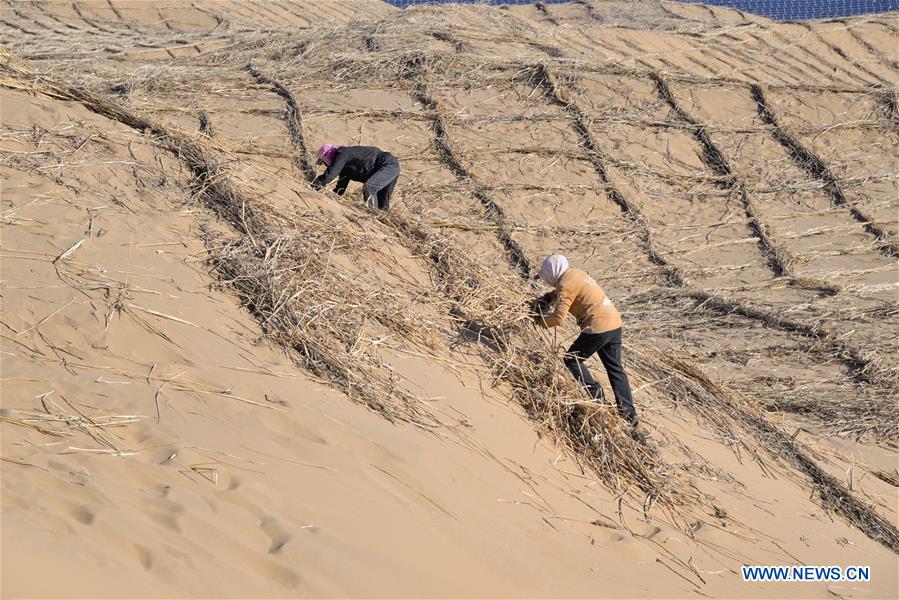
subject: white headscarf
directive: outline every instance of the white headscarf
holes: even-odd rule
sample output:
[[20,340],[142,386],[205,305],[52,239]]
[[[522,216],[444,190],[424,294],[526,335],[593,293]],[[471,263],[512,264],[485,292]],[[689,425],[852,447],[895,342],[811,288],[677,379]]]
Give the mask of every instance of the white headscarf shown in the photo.
[[538,274],[540,279],[550,286],[557,286],[562,275],[566,272],[569,267],[569,263],[566,257],[561,255],[552,255],[544,260]]

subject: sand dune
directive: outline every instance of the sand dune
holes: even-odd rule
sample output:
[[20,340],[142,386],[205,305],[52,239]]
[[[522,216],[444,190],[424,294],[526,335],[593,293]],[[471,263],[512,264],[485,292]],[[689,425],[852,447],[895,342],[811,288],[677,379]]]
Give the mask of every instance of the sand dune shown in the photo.
[[[1,592],[3,597],[896,597],[897,589],[897,220],[896,14],[786,25],[729,9],[674,3],[587,2],[534,6],[424,6],[400,10],[381,2],[110,2],[3,2],[0,77],[2,452]],[[537,287],[526,277],[546,254],[561,251],[593,274],[615,301],[625,318],[625,361],[649,439],[632,440],[609,405],[586,401],[557,358],[576,333],[573,322],[555,334],[534,330],[522,309]],[[389,217],[363,210],[355,183],[344,198],[309,188],[314,148],[325,142],[380,145],[398,155],[404,168]],[[740,566],[779,565],[870,565],[871,582],[744,583]],[[574,403],[586,409],[586,421],[570,417]]]

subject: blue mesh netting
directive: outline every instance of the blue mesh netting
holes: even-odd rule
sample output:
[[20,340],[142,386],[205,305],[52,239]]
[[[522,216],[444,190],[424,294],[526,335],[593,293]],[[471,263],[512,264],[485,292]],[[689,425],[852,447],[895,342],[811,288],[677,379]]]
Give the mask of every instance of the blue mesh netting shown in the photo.
[[[779,20],[802,20],[841,17],[862,14],[895,11],[899,10],[899,0],[705,0],[701,3],[733,8],[761,15]],[[681,2],[698,3],[698,0],[675,0]]]
[[[880,12],[899,11],[899,0],[702,0],[702,3],[733,8],[780,20],[797,20],[830,18]],[[535,0],[384,0],[390,4],[401,7],[417,4],[426,4],[455,2],[462,3],[485,2],[489,4],[526,4],[535,3]],[[565,2],[570,0],[542,0],[545,5]],[[700,3],[700,0],[673,0],[688,3]]]

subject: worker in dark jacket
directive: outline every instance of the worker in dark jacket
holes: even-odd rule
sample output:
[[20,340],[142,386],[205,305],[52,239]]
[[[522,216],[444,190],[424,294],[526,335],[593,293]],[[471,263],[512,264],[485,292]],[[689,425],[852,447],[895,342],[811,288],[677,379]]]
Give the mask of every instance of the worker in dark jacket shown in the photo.
[[546,328],[559,326],[569,313],[576,317],[581,333],[569,349],[564,360],[565,365],[594,399],[603,399],[602,387],[592,376],[584,362],[596,352],[606,369],[614,394],[619,414],[636,429],[640,423],[633,402],[629,381],[621,363],[622,329],[622,319],[612,302],[593,278],[580,269],[570,268],[567,258],[557,254],[545,259],[538,273],[534,278],[554,287],[553,291],[537,299],[534,306],[536,323]]
[[393,155],[376,147],[360,146],[340,146],[325,143],[316,153],[319,163],[327,166],[326,170],[312,182],[313,189],[320,189],[336,178],[337,183],[333,191],[342,196],[350,181],[362,182],[364,203],[367,207],[373,209],[387,210],[400,172],[399,162]]

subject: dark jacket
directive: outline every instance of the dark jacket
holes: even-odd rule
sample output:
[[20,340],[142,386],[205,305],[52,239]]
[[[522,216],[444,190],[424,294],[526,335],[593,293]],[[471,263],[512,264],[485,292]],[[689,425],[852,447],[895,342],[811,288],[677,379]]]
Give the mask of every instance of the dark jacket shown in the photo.
[[339,176],[338,182],[334,191],[339,194],[343,194],[350,181],[365,182],[386,164],[398,161],[394,156],[375,147],[359,146],[340,147],[337,152],[331,165],[318,177],[312,183],[313,189],[320,189]]

